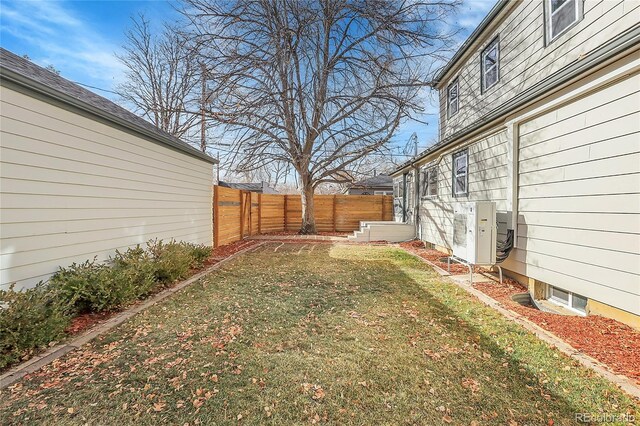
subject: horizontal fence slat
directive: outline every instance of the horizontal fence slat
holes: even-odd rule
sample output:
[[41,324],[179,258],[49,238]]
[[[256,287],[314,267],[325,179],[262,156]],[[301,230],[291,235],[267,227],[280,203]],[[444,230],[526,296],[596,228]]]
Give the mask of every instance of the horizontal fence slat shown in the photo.
[[[252,235],[288,231],[298,231],[302,224],[302,201],[299,195],[260,194],[223,187],[215,186],[213,206],[214,210],[214,243],[218,246],[235,242]],[[389,195],[314,195],[314,202],[316,229],[320,232],[351,232],[359,229],[361,221],[393,220],[393,198]]]

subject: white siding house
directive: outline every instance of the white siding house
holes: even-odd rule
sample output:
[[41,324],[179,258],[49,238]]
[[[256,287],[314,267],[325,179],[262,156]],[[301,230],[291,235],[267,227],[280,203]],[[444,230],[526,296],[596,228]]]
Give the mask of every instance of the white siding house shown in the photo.
[[59,267],[94,258],[105,259],[117,250],[143,243],[154,238],[183,240],[212,246],[212,199],[213,159],[154,127],[143,119],[92,93],[3,49],[0,53],[0,255],[1,291],[15,283],[17,289],[45,280]]
[[[588,301],[586,308],[578,306],[578,310],[610,316],[640,327],[640,1],[569,0],[556,2],[543,1],[499,2],[433,83],[440,93],[440,141],[412,160],[400,166],[392,175],[399,184],[407,174],[419,177],[416,225],[421,238],[446,251],[452,249],[453,211],[456,202],[482,200],[495,201],[498,213],[498,234],[504,236],[507,228],[515,230],[515,248],[503,266],[515,277],[528,284],[535,297],[565,296]],[[458,171],[467,185],[456,189],[454,175]],[[468,167],[452,167],[458,152]],[[551,23],[551,14],[567,14]],[[437,190],[428,187],[436,181]],[[558,22],[568,23],[559,29]]]

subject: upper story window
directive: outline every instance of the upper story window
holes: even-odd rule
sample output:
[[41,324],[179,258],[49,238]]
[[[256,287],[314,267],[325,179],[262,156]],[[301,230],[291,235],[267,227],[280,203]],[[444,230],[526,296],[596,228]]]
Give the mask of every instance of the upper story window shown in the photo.
[[481,76],[481,87],[483,92],[493,86],[498,82],[500,77],[499,72],[499,38],[497,37],[482,51],[481,58],[481,65],[482,69]]
[[468,194],[468,150],[465,149],[452,155],[452,161],[453,165],[452,170],[452,190],[454,196],[463,196]]
[[545,18],[547,39],[547,43],[552,41],[565,32],[579,21],[582,16],[582,0],[545,0]]
[[427,168],[422,171],[422,197],[433,197],[437,196],[438,172],[438,166],[432,166]]
[[458,77],[447,87],[447,109],[448,117],[451,117],[457,113],[459,108],[459,90]]

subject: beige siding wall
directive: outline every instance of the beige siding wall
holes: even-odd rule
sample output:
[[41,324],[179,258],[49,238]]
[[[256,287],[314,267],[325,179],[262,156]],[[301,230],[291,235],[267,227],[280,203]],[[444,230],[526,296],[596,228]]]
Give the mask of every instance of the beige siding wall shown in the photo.
[[[506,119],[518,122],[519,147],[518,154],[518,246],[503,266],[507,269],[640,316],[640,75],[635,72],[530,119],[519,118],[530,110],[552,103],[559,95],[540,101],[528,109]],[[512,186],[509,176],[510,163],[509,148],[513,143],[503,125],[494,128],[492,136],[485,136],[469,145],[470,161],[469,196],[459,200],[451,197],[451,154],[468,141],[463,141],[443,154],[440,163],[439,197],[432,199],[423,199],[421,203],[421,222],[422,239],[450,249],[452,238],[452,212],[455,201],[496,200],[498,213],[510,211],[509,194]],[[618,65],[613,64],[595,75],[605,76]],[[586,77],[566,90],[574,90],[590,80]],[[425,159],[426,163],[437,160],[433,157]]]
[[514,253],[509,267],[517,272],[640,315],[640,75],[636,74],[520,125],[518,249]]
[[204,161],[114,128],[2,86],[0,93],[1,105],[0,178],[1,274],[0,289],[6,289],[12,283],[17,283],[17,287],[28,286],[45,279],[59,267],[95,257],[105,259],[116,250],[143,243],[153,238],[182,240],[212,245],[212,166]]
[[452,154],[462,149],[462,145],[457,145],[453,148],[430,160],[421,167],[428,168],[437,163],[438,168],[438,197],[422,197],[420,205],[420,230],[422,239],[440,246],[451,249],[453,237],[453,211],[454,203],[460,201],[495,201],[498,212],[506,214],[509,207],[507,203],[507,194],[511,189],[507,171],[507,133],[504,129],[495,133],[483,136],[466,146],[468,150],[469,160],[469,196],[455,198],[452,194]]
[[[442,139],[469,125],[491,110],[555,72],[580,58],[619,34],[637,24],[640,16],[640,0],[584,0],[584,15],[582,21],[545,47],[543,2],[538,0],[526,0],[518,3],[496,27],[493,31],[490,31],[470,49],[470,54],[456,69],[452,70],[443,82],[440,92],[441,121],[440,130]],[[480,89],[480,53],[497,35],[500,39],[500,81],[483,94]],[[455,77],[459,77],[460,91],[460,110],[454,117],[446,119],[446,87]]]

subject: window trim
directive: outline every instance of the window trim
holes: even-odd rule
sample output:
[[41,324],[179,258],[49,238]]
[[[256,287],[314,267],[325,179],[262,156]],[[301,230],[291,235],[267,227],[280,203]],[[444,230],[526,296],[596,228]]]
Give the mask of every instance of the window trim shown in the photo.
[[[452,154],[452,191],[452,196],[457,198],[458,197],[463,197],[468,196],[469,192],[469,155],[468,148],[464,148]],[[462,155],[464,153],[466,162],[465,173],[465,192],[456,193],[456,180],[457,176],[455,166],[455,162],[456,158]]]
[[[438,185],[437,181],[438,175],[438,164],[432,164],[428,165],[422,167],[421,174],[423,184],[423,188],[426,189],[426,194],[423,195],[421,191],[420,198],[423,199],[434,199],[438,197]],[[432,172],[435,172],[436,176],[436,190],[434,194],[429,194],[429,185],[430,177]],[[426,185],[424,184],[426,180]]]
[[[551,0],[543,0],[545,45],[548,46],[578,24],[583,18],[583,0],[570,0],[553,13],[551,11]],[[576,15],[575,20],[560,32],[554,36],[552,36],[552,15],[556,13],[570,2],[574,2],[576,7]]]
[[[454,116],[459,112],[460,106],[460,91],[459,80],[457,76],[447,87],[446,91],[447,103],[447,118],[450,118]],[[450,92],[451,88],[455,86],[457,90],[456,99],[456,111],[452,113],[451,111]]]
[[[573,302],[574,292],[550,285],[547,285],[547,290],[546,299],[550,302],[571,311],[586,317],[588,314],[587,310],[581,310],[573,307]],[[568,294],[568,298],[566,304],[562,301],[552,297],[554,288]],[[581,297],[588,301],[589,299],[583,295],[575,294],[575,296]]]
[[[480,54],[480,60],[481,94],[483,94],[488,90],[497,85],[501,78],[500,65],[500,38],[497,34],[485,47]],[[486,81],[485,58],[485,54],[495,46],[496,50],[496,63],[494,67],[496,68],[497,78],[495,82],[489,86],[486,85]]]

